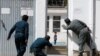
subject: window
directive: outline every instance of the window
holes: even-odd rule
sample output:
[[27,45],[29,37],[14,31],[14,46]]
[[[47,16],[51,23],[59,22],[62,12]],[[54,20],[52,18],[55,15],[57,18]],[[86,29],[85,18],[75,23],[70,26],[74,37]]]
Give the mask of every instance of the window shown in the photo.
[[47,20],[46,23],[47,21],[46,30],[48,33],[49,29],[49,16],[47,16]]
[[21,16],[24,15],[33,16],[33,14],[34,12],[32,8],[21,8]]
[[1,8],[1,14],[10,14],[10,8]]
[[48,0],[48,7],[51,8],[56,8],[54,7],[59,8],[59,7],[62,8],[60,7],[64,8],[67,4],[67,0]]
[[60,21],[61,17],[59,16],[54,16],[53,19],[53,32],[60,32]]

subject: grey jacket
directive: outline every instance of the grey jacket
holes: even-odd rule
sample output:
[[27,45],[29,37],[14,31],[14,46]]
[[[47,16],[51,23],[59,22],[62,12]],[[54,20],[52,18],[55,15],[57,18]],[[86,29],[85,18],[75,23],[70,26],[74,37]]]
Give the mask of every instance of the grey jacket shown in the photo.
[[73,20],[70,24],[69,26],[68,24],[67,30],[72,30],[74,33],[79,34],[80,30],[81,30],[86,27],[87,27],[87,25],[81,21],[74,19],[76,20]]

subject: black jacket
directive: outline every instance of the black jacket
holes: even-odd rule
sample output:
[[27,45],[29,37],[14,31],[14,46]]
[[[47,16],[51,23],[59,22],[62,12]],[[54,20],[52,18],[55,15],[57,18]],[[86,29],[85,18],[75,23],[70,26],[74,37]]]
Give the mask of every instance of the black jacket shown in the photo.
[[9,33],[8,38],[9,39],[14,31],[15,31],[15,38],[21,37],[25,39],[28,39],[29,31],[29,25],[26,21],[22,20],[22,21],[17,22],[11,29]]

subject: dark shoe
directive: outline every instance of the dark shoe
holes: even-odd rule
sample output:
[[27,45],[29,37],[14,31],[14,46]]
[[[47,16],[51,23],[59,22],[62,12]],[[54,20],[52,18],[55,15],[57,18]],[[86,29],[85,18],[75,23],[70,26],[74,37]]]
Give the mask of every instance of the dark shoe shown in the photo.
[[83,54],[81,53],[77,56],[83,56]]
[[96,56],[96,50],[94,48],[92,51],[92,56]]

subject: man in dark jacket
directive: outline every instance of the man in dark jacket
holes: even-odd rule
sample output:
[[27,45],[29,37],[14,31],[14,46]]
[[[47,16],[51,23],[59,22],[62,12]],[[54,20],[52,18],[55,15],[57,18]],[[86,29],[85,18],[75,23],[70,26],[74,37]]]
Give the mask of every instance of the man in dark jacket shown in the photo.
[[48,36],[45,36],[45,38],[39,38],[34,41],[30,48],[30,53],[34,52],[34,55],[37,56],[45,56],[47,55],[43,52],[43,48],[44,50],[45,46],[52,47],[52,44],[49,42],[50,36],[46,35]]
[[29,31],[29,24],[27,23],[28,17],[27,15],[23,15],[22,18],[22,20],[16,23],[11,29],[8,36],[7,40],[9,40],[13,32],[15,31],[15,43],[17,51],[17,56],[23,56],[26,50],[27,43],[28,39]]
[[63,28],[65,28],[67,30],[71,30],[75,33],[76,33],[77,36],[78,34],[79,42],[79,53],[80,51],[79,56],[83,56],[83,52],[84,50],[83,45],[84,47],[85,43],[89,46],[92,51],[92,56],[95,56],[95,53],[96,49],[95,44],[94,44],[90,34],[91,32],[89,28],[88,28],[86,24],[79,20],[74,20],[71,22],[68,18],[66,19],[65,20],[65,21],[68,26],[67,27],[63,26]]

